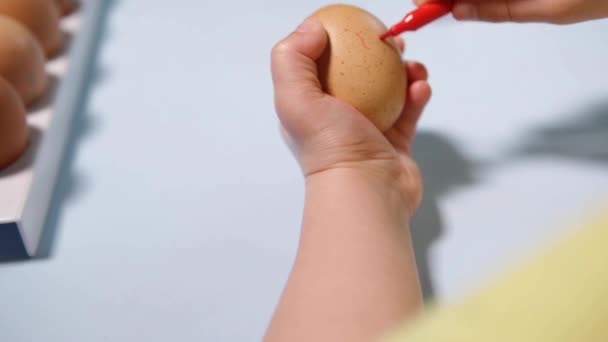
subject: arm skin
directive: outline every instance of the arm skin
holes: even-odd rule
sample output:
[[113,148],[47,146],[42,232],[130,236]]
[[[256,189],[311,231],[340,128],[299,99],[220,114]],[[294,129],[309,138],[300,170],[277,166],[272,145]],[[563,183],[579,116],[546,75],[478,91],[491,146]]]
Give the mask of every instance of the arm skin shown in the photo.
[[[405,61],[403,72],[408,74],[407,96],[408,100],[395,124],[383,133],[361,113],[346,103],[323,92],[318,77],[316,61],[321,58],[329,42],[327,33],[319,20],[312,15],[274,47],[271,54],[271,68],[275,93],[275,105],[285,139],[300,165],[306,180],[306,195],[299,248],[293,268],[265,337],[266,342],[330,341],[339,342],[373,341],[421,310],[423,303],[409,231],[409,220],[420,203],[422,184],[419,170],[410,154],[417,123],[431,96],[427,70],[421,62]],[[403,51],[404,41],[396,40],[394,46]]]
[[292,342],[305,341],[373,341],[405,318],[422,309],[423,304],[410,236],[408,219],[402,198],[389,181],[381,181],[353,170],[337,168],[309,176],[306,183],[306,198],[300,244],[295,263],[284,292],[265,338],[266,342],[288,341]]

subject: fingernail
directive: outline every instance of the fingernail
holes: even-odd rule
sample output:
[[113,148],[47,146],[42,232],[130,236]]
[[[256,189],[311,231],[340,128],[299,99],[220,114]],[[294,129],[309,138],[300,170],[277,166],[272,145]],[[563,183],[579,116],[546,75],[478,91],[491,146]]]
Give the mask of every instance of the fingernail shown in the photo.
[[301,33],[311,32],[318,23],[318,19],[314,16],[310,16],[297,27],[296,32],[303,32]]
[[454,16],[456,19],[465,20],[474,20],[478,19],[478,16],[477,9],[473,4],[467,3],[459,3],[454,6],[453,11]]

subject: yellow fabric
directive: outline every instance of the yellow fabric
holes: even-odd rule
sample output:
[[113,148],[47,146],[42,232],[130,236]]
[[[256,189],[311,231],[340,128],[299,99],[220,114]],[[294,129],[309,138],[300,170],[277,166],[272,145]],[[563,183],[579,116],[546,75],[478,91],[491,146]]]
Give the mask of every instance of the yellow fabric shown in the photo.
[[543,253],[537,254],[526,263],[469,297],[450,307],[431,309],[426,316],[403,327],[387,338],[385,342],[517,342],[601,342],[608,342],[608,209],[570,232],[567,237]]

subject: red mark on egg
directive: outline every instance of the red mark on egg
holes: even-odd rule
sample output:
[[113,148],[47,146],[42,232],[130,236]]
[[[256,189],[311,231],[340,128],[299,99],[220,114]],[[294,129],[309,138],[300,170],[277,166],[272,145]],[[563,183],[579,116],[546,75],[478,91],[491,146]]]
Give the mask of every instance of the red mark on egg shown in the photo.
[[364,47],[365,48],[369,50],[370,48],[367,44],[361,33],[362,32],[357,32],[356,35],[361,41],[361,42]]

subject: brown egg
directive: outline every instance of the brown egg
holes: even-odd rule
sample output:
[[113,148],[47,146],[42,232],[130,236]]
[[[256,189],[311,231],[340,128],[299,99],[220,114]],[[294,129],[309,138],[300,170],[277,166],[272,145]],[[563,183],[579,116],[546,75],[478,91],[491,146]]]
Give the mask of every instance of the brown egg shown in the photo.
[[59,23],[60,13],[55,3],[50,0],[0,0],[0,14],[8,16],[13,18],[20,22],[30,30],[42,46],[46,56],[52,57],[62,49],[64,42],[64,36],[60,28]]
[[41,96],[46,90],[48,83],[48,77],[45,70],[45,59],[44,54],[40,45],[26,28],[18,22],[6,16],[0,16],[0,76],[6,79],[16,90],[21,97],[24,103],[28,105]]
[[323,56],[318,62],[320,80],[325,92],[350,104],[362,113],[383,132],[392,126],[398,118],[406,102],[406,91],[407,81],[399,49],[392,38],[385,41],[380,40],[379,36],[387,30],[386,26],[377,18],[363,9],[349,5],[331,5],[320,9],[314,13],[321,21],[328,34],[329,40],[329,46]]
[[26,113],[23,104],[14,88],[7,81],[0,77],[0,170],[14,162],[23,154],[27,147],[29,133],[26,121]]
[[67,15],[71,13],[77,9],[79,5],[79,4],[78,0],[54,0],[56,3],[60,11],[61,15]]

